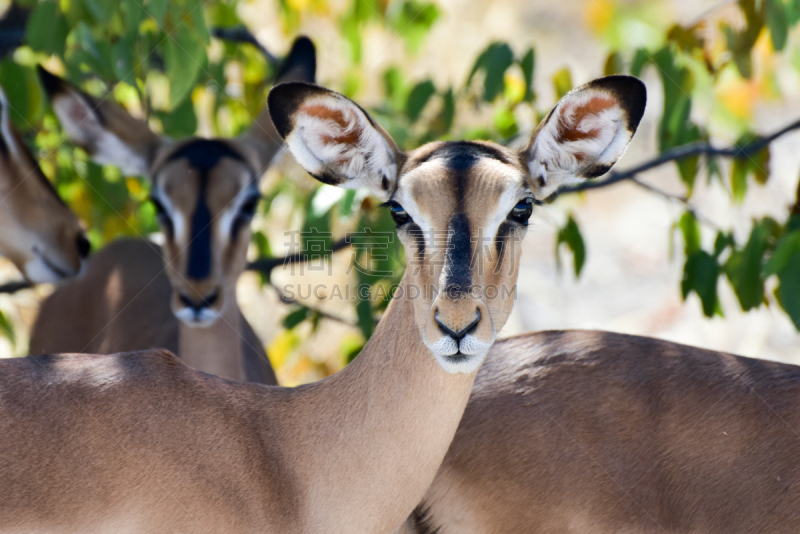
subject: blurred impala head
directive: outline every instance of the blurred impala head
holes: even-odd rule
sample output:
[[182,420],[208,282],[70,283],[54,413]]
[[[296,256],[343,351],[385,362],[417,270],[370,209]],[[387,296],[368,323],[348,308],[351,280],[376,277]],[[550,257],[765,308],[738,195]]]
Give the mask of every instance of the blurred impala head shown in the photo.
[[36,161],[20,139],[11,122],[11,111],[5,93],[0,88],[0,229],[0,254],[12,261],[28,280],[35,283],[55,282],[76,275],[81,268],[82,260],[88,254],[90,246],[77,217],[60,199],[52,185],[42,173]]
[[[254,215],[259,198],[258,181],[282,145],[266,111],[260,114],[246,133],[234,139],[210,139],[192,138],[176,141],[157,134],[143,122],[131,116],[113,101],[96,99],[41,68],[40,74],[59,119],[72,140],[84,148],[97,162],[116,165],[127,175],[146,175],[152,183],[151,197],[164,237],[163,251],[173,289],[172,308],[177,317],[190,326],[204,327],[213,324],[221,315],[230,299],[235,299],[235,282],[246,266],[246,253],[250,238],[250,222]],[[302,37],[296,40],[278,75],[281,81],[299,80],[313,81],[316,66],[314,46],[309,39]]]

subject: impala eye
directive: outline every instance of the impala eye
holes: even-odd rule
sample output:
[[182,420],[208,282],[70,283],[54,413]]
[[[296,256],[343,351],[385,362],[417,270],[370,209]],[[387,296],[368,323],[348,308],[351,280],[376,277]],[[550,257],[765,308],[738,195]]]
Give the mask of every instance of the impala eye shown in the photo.
[[245,200],[240,209],[240,216],[250,219],[254,217],[257,206],[261,196],[254,195]]
[[532,197],[528,197],[518,202],[508,215],[508,219],[523,225],[527,225],[528,221],[532,214],[533,206],[535,202]]
[[398,228],[402,226],[411,219],[409,215],[401,205],[393,201],[388,201],[385,205],[389,207],[391,216]]

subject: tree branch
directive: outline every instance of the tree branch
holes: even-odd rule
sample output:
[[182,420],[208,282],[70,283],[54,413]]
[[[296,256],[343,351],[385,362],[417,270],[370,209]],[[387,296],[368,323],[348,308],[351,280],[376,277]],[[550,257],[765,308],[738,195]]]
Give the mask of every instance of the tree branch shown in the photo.
[[217,27],[212,29],[212,35],[220,39],[231,42],[246,43],[254,46],[264,55],[271,67],[275,68],[281,63],[281,59],[270,53],[255,37],[245,26],[235,26],[237,27],[223,28]]
[[283,303],[288,304],[296,305],[320,316],[320,317],[335,321],[356,328],[357,324],[344,318],[324,312],[316,308],[308,306],[289,296],[279,287],[270,281],[270,285],[276,292]]
[[[310,259],[309,255],[307,251],[297,253],[288,255],[283,257],[271,258],[261,258],[248,264],[246,268],[248,270],[268,273],[277,267],[284,265],[303,262]],[[351,244],[346,238],[342,238],[332,244],[330,251],[323,251],[326,253],[334,253],[347,247]]]
[[559,195],[589,190],[609,186],[627,180],[633,180],[637,175],[670,162],[701,155],[742,158],[759,151],[771,143],[776,139],[792,131],[800,129],[800,119],[779,130],[765,137],[761,137],[746,145],[718,148],[708,143],[692,143],[674,148],[666,151],[654,158],[628,170],[618,172],[612,171],[604,180],[593,182],[589,181],[579,184],[572,185],[561,188],[548,197],[547,202],[553,201]]

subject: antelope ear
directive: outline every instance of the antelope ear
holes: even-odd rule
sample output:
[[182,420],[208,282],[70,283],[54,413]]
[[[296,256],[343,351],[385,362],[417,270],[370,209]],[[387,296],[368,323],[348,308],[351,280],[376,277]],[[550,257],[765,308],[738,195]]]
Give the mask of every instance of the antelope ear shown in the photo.
[[[314,82],[316,69],[316,54],[314,45],[308,37],[300,36],[294,42],[289,53],[283,61],[278,71],[276,83],[297,81]],[[256,119],[250,127],[239,139],[243,142],[253,147],[258,156],[258,165],[261,170],[265,169],[283,146],[282,139],[276,131],[269,114],[269,110],[265,108],[261,111]]]
[[535,187],[539,188],[544,198],[564,184],[597,177],[607,172],[623,154],[634,134],[643,115],[646,103],[646,87],[639,79],[629,76],[607,76],[593,81],[568,93],[555,106],[534,132],[526,148],[521,151],[520,157],[527,166]]
[[117,104],[107,99],[99,100],[85,93],[66,81],[52,74],[40,66],[38,70],[41,81],[51,101],[53,109],[69,138],[88,152],[97,163],[115,165],[128,175],[145,175],[160,144],[166,141],[150,130],[144,122],[133,117]]
[[388,200],[395,188],[399,165],[405,157],[388,134],[359,106],[342,95],[324,88],[304,83],[288,83],[275,86],[269,94],[268,101],[269,112],[276,128],[296,160],[304,169],[321,182],[348,188],[368,187],[379,199]]

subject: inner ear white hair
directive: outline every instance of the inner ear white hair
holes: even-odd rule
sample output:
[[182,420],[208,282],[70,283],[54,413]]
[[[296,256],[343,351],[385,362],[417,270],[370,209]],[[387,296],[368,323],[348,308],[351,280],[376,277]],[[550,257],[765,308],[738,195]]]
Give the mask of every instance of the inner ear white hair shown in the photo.
[[646,103],[646,88],[639,79],[628,76],[609,76],[591,82],[566,94],[536,129],[527,147],[522,151],[521,156],[527,166],[534,184],[545,198],[561,186],[568,183],[596,177],[606,173],[623,154],[634,134],[643,115]]
[[365,187],[384,201],[390,197],[395,188],[399,166],[403,156],[390,136],[359,106],[342,95],[311,84],[301,83],[289,83],[276,86],[269,94],[269,111],[276,128],[285,141],[294,158],[304,169],[321,182],[348,188]]

